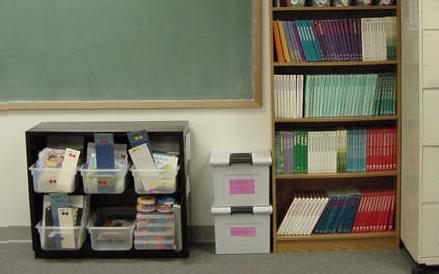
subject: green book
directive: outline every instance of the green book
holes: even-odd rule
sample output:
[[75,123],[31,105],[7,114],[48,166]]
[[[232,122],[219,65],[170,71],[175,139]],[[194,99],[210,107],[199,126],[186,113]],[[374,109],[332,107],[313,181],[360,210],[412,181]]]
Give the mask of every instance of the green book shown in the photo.
[[293,139],[293,143],[294,159],[295,159],[294,163],[294,167],[293,172],[295,173],[299,173],[300,159],[299,149],[299,145],[298,138],[299,140],[298,132],[292,132]]
[[302,137],[303,135],[303,149],[302,147],[303,153],[303,157],[302,155],[303,163],[303,171],[304,173],[308,173],[308,132],[303,132]]

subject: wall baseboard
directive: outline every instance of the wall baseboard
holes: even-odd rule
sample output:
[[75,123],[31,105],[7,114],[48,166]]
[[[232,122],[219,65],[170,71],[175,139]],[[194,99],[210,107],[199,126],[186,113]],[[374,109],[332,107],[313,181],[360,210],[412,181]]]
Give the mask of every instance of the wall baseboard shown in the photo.
[[[0,229],[0,244],[12,242],[31,242],[31,237],[30,226],[2,226]],[[198,225],[190,227],[191,234],[191,238],[193,243],[214,243],[214,226],[196,226]]]

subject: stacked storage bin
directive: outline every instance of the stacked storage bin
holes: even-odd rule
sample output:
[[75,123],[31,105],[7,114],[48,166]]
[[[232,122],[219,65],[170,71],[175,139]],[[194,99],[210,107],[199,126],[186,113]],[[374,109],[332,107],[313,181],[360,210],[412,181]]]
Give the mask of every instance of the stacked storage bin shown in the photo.
[[138,211],[136,219],[136,229],[134,233],[135,238],[134,243],[136,249],[141,250],[176,250],[175,229],[176,221],[172,206],[170,206],[169,211],[165,213],[155,212],[156,202],[153,196],[145,196],[138,199]]
[[213,167],[214,185],[214,202],[211,211],[215,218],[215,232],[216,254],[224,254],[265,253],[270,253],[270,216],[272,211],[272,207],[269,203],[269,168],[271,164],[270,150],[259,150],[251,153],[241,153],[215,152],[211,153],[210,163]]

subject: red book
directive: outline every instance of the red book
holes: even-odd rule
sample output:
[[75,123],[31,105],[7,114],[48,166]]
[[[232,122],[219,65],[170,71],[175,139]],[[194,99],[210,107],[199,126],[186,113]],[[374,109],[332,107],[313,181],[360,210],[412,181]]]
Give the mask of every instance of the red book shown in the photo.
[[391,201],[389,213],[389,217],[387,223],[388,221],[388,231],[393,231],[394,227],[394,211],[395,205],[396,195],[395,191],[392,191],[391,197]]
[[394,130],[393,128],[392,133],[392,142],[393,146],[392,153],[392,170],[396,170],[397,160],[398,162],[397,145],[398,133],[395,128]]
[[384,143],[385,141],[384,130],[380,129],[382,130],[379,130],[378,143],[378,171],[383,171],[384,169],[384,162],[385,154],[384,156],[385,148]]
[[387,171],[388,169],[389,171],[389,167],[390,149],[389,130],[387,129],[385,130],[383,130],[383,170]]
[[390,195],[388,191],[381,193],[382,197],[382,201],[380,207],[378,225],[377,231],[381,232],[386,230],[387,215],[389,202],[390,198]]
[[372,203],[373,197],[371,192],[369,191],[367,191],[365,195],[366,196],[365,203],[364,213],[361,220],[360,221],[360,227],[359,232],[361,233],[368,232],[369,219],[371,214]]
[[370,231],[375,232],[379,230],[379,225],[381,214],[382,201],[383,195],[382,197],[382,192],[376,192],[376,198],[375,202],[374,211],[372,219],[372,223]]
[[374,149],[375,137],[375,130],[369,130],[369,137],[367,138],[370,138],[370,152],[368,153],[370,158],[369,160],[370,164],[370,169],[367,171],[374,171],[375,166],[375,153]]
[[352,232],[357,233],[359,232],[359,226],[360,220],[362,216],[364,211],[365,201],[365,195],[364,191],[360,191],[361,194],[360,201],[355,218],[352,229]]
[[379,197],[380,199],[379,192],[375,191],[371,193],[371,202],[369,215],[367,221],[367,228],[365,232],[374,232],[376,228],[378,213]]

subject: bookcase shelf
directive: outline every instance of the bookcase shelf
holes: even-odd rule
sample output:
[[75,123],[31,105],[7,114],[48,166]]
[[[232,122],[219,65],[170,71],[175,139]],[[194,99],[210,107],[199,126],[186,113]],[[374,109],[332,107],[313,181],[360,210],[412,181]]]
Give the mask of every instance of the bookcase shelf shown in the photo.
[[392,116],[369,116],[347,117],[338,117],[316,118],[275,118],[274,121],[276,123],[323,123],[346,122],[362,122],[385,121],[394,121],[398,120],[398,116],[394,115]]
[[274,177],[278,180],[287,180],[308,179],[321,179],[354,178],[362,178],[385,177],[393,177],[398,176],[398,171],[387,171],[385,172],[375,172],[353,173],[330,173],[308,174],[275,174]]
[[[271,24],[276,21],[321,20],[352,18],[368,18],[394,16],[396,20],[396,60],[367,61],[295,62],[277,62],[275,55],[276,45],[271,31],[272,57],[272,90],[271,94],[272,120],[272,148],[274,156],[272,171],[273,237],[273,251],[277,253],[282,252],[300,252],[334,250],[395,249],[399,247],[400,227],[400,170],[401,114],[401,61],[400,0],[395,6],[361,6],[339,7],[271,7]],[[276,154],[276,138],[278,132],[332,130],[363,128],[367,129],[384,128],[396,129],[396,170],[390,171],[359,172],[351,173],[322,173],[317,174],[289,173],[283,174],[275,172],[277,163]],[[276,113],[276,107],[279,102],[274,89],[276,85],[284,82],[275,82],[274,75],[305,75],[304,80],[307,75],[368,74],[379,74],[391,73],[395,75],[395,99],[396,107],[393,111],[396,115],[378,116],[299,118],[277,118]],[[293,193],[307,190],[311,191],[358,185],[373,185],[379,187],[390,187],[395,194],[394,221],[394,230],[386,232],[360,233],[313,234],[309,236],[278,236],[277,232],[284,217],[291,203]],[[294,99],[300,98],[304,101],[307,81],[303,80],[303,93]],[[291,147],[295,140],[289,134],[290,142]]]
[[368,11],[373,10],[396,10],[398,6],[391,5],[393,6],[358,6],[336,7],[332,6],[328,7],[309,7],[311,6],[303,7],[275,7],[273,8],[273,12],[293,12],[314,11],[355,11],[359,10],[362,11],[364,10]]
[[384,249],[394,249],[398,247],[398,233],[394,231],[390,232],[362,233],[331,234],[327,234],[306,236],[275,236],[275,241],[277,244],[277,249],[274,251],[278,253],[283,252],[300,252],[323,251],[350,250]]
[[398,235],[393,230],[388,232],[384,232],[364,233],[347,233],[325,234],[315,234],[308,236],[276,236],[276,239],[280,241],[294,241],[311,240],[315,241],[324,240],[350,239],[361,239],[382,238],[395,237]]
[[397,65],[399,61],[393,60],[388,60],[384,61],[348,61],[326,62],[312,62],[290,63],[283,63],[275,62],[274,65],[276,67],[304,67],[315,66],[319,67],[330,66],[367,66],[388,65]]

